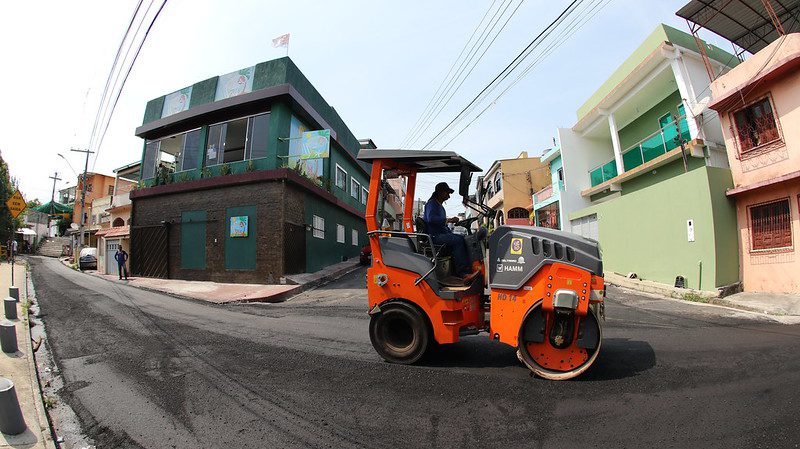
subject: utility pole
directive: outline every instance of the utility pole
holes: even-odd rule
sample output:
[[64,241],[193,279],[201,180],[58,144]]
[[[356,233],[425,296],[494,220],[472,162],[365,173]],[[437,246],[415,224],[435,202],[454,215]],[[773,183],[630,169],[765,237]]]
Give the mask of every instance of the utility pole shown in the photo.
[[[87,176],[89,155],[95,152],[88,150],[72,149],[69,151],[84,153],[86,154],[84,170],[81,179],[82,184],[81,193],[81,212],[79,228],[80,239],[77,246],[77,256],[80,257],[80,252],[83,246],[84,238],[84,225],[86,213],[85,212],[85,199],[87,184]],[[76,257],[74,253],[72,257]]]
[[58,177],[58,172],[56,171],[53,176],[49,177],[49,179],[53,179],[53,187],[51,197],[50,215],[53,215],[54,199],[55,190],[56,186],[56,182],[62,179]]

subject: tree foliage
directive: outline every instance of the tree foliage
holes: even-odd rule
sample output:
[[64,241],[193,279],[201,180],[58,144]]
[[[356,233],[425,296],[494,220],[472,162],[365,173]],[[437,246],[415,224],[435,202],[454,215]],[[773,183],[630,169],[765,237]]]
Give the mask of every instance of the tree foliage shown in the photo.
[[18,220],[14,220],[6,204],[6,203],[16,190],[12,182],[9,172],[8,166],[2,157],[2,153],[0,151],[0,206],[2,210],[0,213],[0,243],[5,244],[16,230],[18,224]]

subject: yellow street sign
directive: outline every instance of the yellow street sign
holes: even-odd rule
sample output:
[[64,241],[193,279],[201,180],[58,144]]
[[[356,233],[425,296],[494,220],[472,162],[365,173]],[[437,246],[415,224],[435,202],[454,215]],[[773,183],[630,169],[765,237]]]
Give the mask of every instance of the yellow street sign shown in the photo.
[[17,190],[9,199],[6,203],[10,211],[13,218],[18,217],[26,208],[26,204],[24,199],[21,193]]

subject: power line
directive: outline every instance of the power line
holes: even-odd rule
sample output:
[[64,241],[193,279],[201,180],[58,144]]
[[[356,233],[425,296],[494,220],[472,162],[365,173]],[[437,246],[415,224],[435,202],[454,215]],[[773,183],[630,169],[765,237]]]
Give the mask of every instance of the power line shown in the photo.
[[118,90],[104,126],[99,141],[96,146],[97,153],[93,163],[93,171],[98,158],[102,144],[120,97],[126,82],[145,43],[150,32],[160,14],[167,3],[167,0],[163,0],[161,5],[153,17],[139,44]]
[[119,57],[122,52],[123,47],[130,32],[143,2],[143,0],[139,0],[125,32],[119,45],[105,84],[104,89],[101,95],[101,102],[98,108],[92,130],[89,145],[91,146],[93,140],[103,111],[103,104],[106,103],[108,92],[115,69],[119,61]]
[[611,1],[609,0],[601,0],[592,7],[587,7],[584,11],[587,15],[574,18],[556,40],[550,43],[548,47],[524,69],[522,73],[510,84],[488,105],[481,111],[440,149],[445,148],[470,126],[502,97],[506,93],[523,79],[527,74],[556,49],[560,47],[564,42],[591,19]]
[[[438,110],[427,122],[425,126],[411,143],[412,144],[416,143],[424,134],[449,103],[478,64],[483,58],[486,53],[505,28],[511,19],[516,13],[524,1],[522,0],[520,2],[508,17],[498,32],[494,36],[487,46],[483,50],[477,60],[472,63],[474,56],[480,48],[480,46],[475,48],[475,50],[472,54],[472,58],[466,64],[473,63],[467,73],[460,80],[457,86],[451,90],[449,95],[443,104],[441,101],[444,97],[441,98],[437,106]],[[503,16],[506,10],[510,7],[511,3],[508,3],[500,16],[494,24],[492,30]],[[492,31],[488,34],[486,34],[480,43],[481,47]],[[458,77],[453,80],[453,83],[458,82]],[[459,72],[463,73],[463,69]],[[446,92],[442,94],[447,95]]]
[[406,142],[410,139],[411,135],[415,131],[422,121],[432,103],[438,96],[442,88],[445,84],[459,60],[460,60],[472,40],[483,22],[494,7],[497,0],[493,0],[493,2],[484,14],[480,21],[473,31],[471,36],[465,44],[458,56],[453,62],[450,68],[438,87],[434,94],[428,102],[423,111],[420,115],[417,120],[401,142],[400,148],[404,147]]
[[423,148],[429,148],[433,142],[437,141],[442,134],[453,125],[453,123],[464,115],[468,109],[474,105],[477,101],[483,97],[485,93],[502,81],[540,44],[543,37],[551,32],[553,27],[560,23],[566,15],[571,14],[574,10],[576,3],[585,1],[583,0],[573,0],[544,30],[540,32],[522,52],[518,55],[488,84],[459,112],[453,120],[452,120],[429,141]]

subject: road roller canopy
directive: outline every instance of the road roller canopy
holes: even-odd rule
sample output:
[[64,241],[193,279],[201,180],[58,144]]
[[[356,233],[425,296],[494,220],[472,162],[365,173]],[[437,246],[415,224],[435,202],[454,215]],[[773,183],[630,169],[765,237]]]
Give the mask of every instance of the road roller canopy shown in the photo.
[[361,149],[358,155],[358,159],[371,162],[378,160],[391,160],[403,165],[408,168],[420,173],[449,172],[461,172],[465,171],[469,173],[482,171],[481,169],[456,153],[451,151],[419,150],[384,149]]

